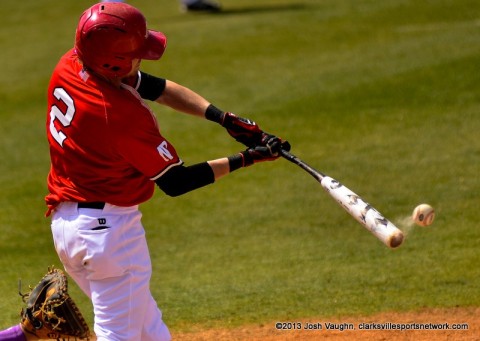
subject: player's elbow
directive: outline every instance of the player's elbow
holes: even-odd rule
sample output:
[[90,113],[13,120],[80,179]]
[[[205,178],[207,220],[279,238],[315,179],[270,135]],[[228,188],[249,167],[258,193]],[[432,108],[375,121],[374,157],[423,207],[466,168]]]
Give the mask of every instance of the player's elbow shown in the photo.
[[165,194],[171,197],[177,197],[181,195],[187,193],[179,188],[174,186],[158,186]]

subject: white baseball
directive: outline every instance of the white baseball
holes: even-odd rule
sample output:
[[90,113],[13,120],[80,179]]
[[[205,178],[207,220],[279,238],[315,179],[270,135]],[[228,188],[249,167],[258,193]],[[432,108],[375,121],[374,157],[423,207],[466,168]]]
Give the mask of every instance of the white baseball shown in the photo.
[[433,207],[428,204],[419,204],[414,210],[412,215],[412,219],[417,225],[425,227],[430,225],[433,223],[435,216],[435,211]]

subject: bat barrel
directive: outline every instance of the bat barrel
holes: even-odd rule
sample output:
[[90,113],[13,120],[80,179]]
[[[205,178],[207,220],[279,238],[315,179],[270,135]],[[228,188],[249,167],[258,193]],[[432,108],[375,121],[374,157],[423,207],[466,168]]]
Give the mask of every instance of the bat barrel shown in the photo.
[[373,207],[356,194],[336,180],[318,171],[288,151],[280,149],[280,154],[287,160],[299,166],[316,179],[329,194],[353,217],[368,230],[387,246],[391,248],[395,248],[401,245],[405,239],[402,231],[398,229],[395,225],[385,218]]
[[336,180],[325,175],[321,182],[322,187],[353,217],[368,230],[387,246],[391,248],[395,248],[399,246],[403,243],[404,237],[403,232],[381,214],[372,206],[364,201],[361,197],[356,194]]

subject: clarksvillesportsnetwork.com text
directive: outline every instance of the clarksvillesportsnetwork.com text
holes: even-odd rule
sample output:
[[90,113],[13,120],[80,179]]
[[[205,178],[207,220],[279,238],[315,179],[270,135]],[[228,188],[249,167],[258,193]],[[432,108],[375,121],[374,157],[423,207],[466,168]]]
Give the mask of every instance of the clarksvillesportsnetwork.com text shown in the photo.
[[469,323],[419,323],[415,322],[407,323],[402,323],[384,322],[380,323],[372,322],[350,323],[317,322],[276,322],[274,327],[278,330],[322,330],[341,331],[356,330],[373,331],[377,330],[382,331],[388,330],[397,331],[420,330],[469,330]]

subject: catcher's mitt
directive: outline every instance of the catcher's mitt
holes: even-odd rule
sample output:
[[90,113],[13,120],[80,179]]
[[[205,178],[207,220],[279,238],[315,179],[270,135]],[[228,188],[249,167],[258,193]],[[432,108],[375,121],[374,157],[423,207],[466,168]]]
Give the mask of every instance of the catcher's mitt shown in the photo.
[[27,306],[21,312],[21,324],[24,331],[34,335],[41,339],[69,339],[69,337],[89,340],[89,328],[78,308],[68,293],[68,284],[66,276],[60,269],[48,268],[48,273],[44,276],[36,287],[26,294],[20,294]]

